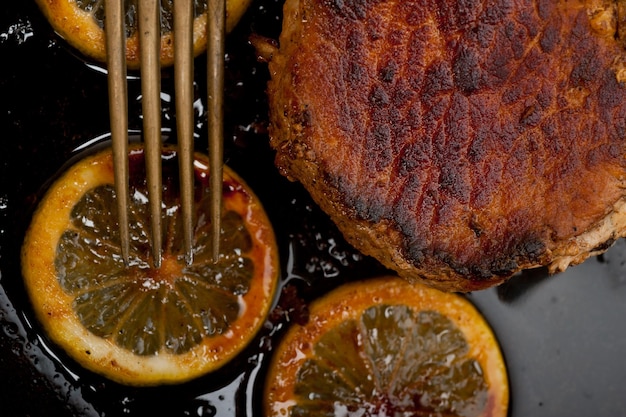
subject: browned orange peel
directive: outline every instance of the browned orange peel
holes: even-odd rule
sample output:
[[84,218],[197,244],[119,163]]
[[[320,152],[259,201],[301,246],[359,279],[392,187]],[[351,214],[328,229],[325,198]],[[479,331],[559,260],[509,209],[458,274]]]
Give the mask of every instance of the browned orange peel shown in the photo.
[[[88,57],[100,62],[106,62],[106,42],[103,28],[104,2],[93,0],[35,0],[55,31],[72,46]],[[198,55],[206,50],[207,40],[207,0],[199,0],[194,2],[193,43],[194,55]],[[138,68],[140,58],[138,36],[136,24],[138,19],[136,17],[125,20],[136,23],[131,27],[127,27],[127,64],[129,68]],[[229,33],[237,24],[249,6],[252,0],[226,0],[226,29]],[[169,22],[169,27],[162,27],[161,48],[161,65],[165,67],[173,65],[174,59],[172,22]],[[137,12],[137,0],[124,1],[127,16]],[[169,12],[165,14],[171,17],[172,0],[161,1],[161,8],[167,7]]]
[[274,353],[267,378],[264,407],[266,417],[358,415],[426,415],[507,417],[509,394],[506,367],[494,334],[477,309],[464,297],[417,284],[410,284],[396,277],[382,277],[348,284],[333,291],[311,304],[309,322],[304,325],[292,325]]
[[130,265],[126,267],[121,257],[113,181],[113,160],[109,149],[83,159],[67,170],[49,189],[36,210],[22,247],[22,269],[26,287],[36,314],[51,340],[86,368],[120,383],[132,385],[150,385],[179,383],[218,369],[230,361],[249,344],[265,321],[275,294],[278,280],[278,254],[273,229],[258,198],[239,176],[228,167],[224,166],[221,252],[217,264],[212,260],[209,215],[208,158],[196,153],[194,167],[196,180],[194,254],[193,263],[187,266],[183,246],[177,183],[174,149],[163,150],[164,177],[163,194],[164,237],[163,262],[161,269],[152,268],[145,180],[140,174],[144,163],[142,149],[134,146],[130,151],[131,187],[130,219],[131,251]]

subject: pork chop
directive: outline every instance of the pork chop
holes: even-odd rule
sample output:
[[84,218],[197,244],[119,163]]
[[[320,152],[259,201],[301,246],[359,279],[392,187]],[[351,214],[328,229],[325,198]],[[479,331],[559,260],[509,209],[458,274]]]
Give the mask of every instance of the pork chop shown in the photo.
[[625,1],[492,0],[285,0],[282,34],[269,62],[270,137],[280,171],[290,179],[300,181],[323,210],[327,212],[351,244],[411,281],[423,281],[442,290],[471,291],[497,285],[522,269],[546,266],[553,274],[607,249],[615,240],[626,235],[626,54],[621,31],[626,31]]

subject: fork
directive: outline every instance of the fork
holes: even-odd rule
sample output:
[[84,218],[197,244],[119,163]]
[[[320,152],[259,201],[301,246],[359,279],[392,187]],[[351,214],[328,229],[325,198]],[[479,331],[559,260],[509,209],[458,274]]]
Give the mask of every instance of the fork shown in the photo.
[[[157,269],[162,263],[161,207],[162,203],[160,74],[160,2],[153,0],[140,0],[138,6],[138,24],[140,48],[140,68],[142,96],[143,130],[150,215],[151,241],[153,265]],[[124,12],[121,0],[105,0],[105,24],[110,115],[115,185],[122,259],[128,265],[130,255],[130,237],[128,220],[129,186],[128,149],[128,112],[126,74]],[[174,0],[174,34],[176,110],[180,178],[181,206],[185,259],[189,265],[193,259],[193,102],[193,0]],[[210,212],[212,227],[212,257],[215,262],[219,256],[219,241],[221,226],[223,135],[224,40],[225,28],[225,0],[209,0],[207,15],[207,64],[207,91],[209,114],[209,152],[211,168],[210,191]]]

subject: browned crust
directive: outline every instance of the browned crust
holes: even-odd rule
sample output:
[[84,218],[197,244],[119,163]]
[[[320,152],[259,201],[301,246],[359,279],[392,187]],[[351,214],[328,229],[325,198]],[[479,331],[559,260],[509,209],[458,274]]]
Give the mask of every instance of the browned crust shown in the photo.
[[626,90],[624,86],[624,50],[616,38],[617,6],[609,2],[501,1],[487,8],[480,0],[463,9],[464,2],[342,1],[286,0],[280,47],[270,61],[271,144],[277,151],[276,164],[286,176],[302,182],[322,208],[330,215],[353,245],[410,279],[425,279],[443,289],[472,290],[498,284],[520,269],[551,264],[554,272],[594,254],[625,233],[623,217],[626,182]]

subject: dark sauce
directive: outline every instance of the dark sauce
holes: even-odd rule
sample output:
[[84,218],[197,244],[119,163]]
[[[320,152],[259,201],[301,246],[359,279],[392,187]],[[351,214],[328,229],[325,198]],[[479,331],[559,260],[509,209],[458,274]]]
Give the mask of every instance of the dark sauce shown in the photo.
[[[83,369],[48,341],[34,318],[20,276],[20,245],[37,202],[54,176],[76,158],[108,144],[109,120],[106,76],[101,65],[85,59],[55,35],[33,2],[7,1],[0,18],[0,130],[2,149],[0,160],[0,414],[8,416],[134,416],[157,415],[180,416],[261,416],[263,382],[272,352],[289,323],[307,321],[307,302],[344,282],[386,272],[378,263],[354,250],[299,184],[286,181],[273,166],[274,153],[268,146],[266,84],[269,77],[266,64],[259,62],[248,39],[251,32],[277,40],[280,28],[283,0],[256,0],[227,41],[224,161],[242,177],[261,199],[274,226],[281,256],[281,287],[267,323],[248,348],[224,368],[186,384],[151,388],[133,388],[119,385]],[[511,381],[511,416],[618,415],[626,408],[622,387],[626,384],[626,367],[623,360],[626,342],[623,320],[626,315],[626,246],[621,239],[608,253],[552,278],[543,270],[524,272],[500,287],[467,296],[482,310],[501,342]],[[196,58],[196,150],[207,152],[205,58]],[[164,69],[162,85],[164,143],[176,143],[173,72]],[[141,125],[141,92],[136,73],[129,74],[129,128],[139,136]]]

